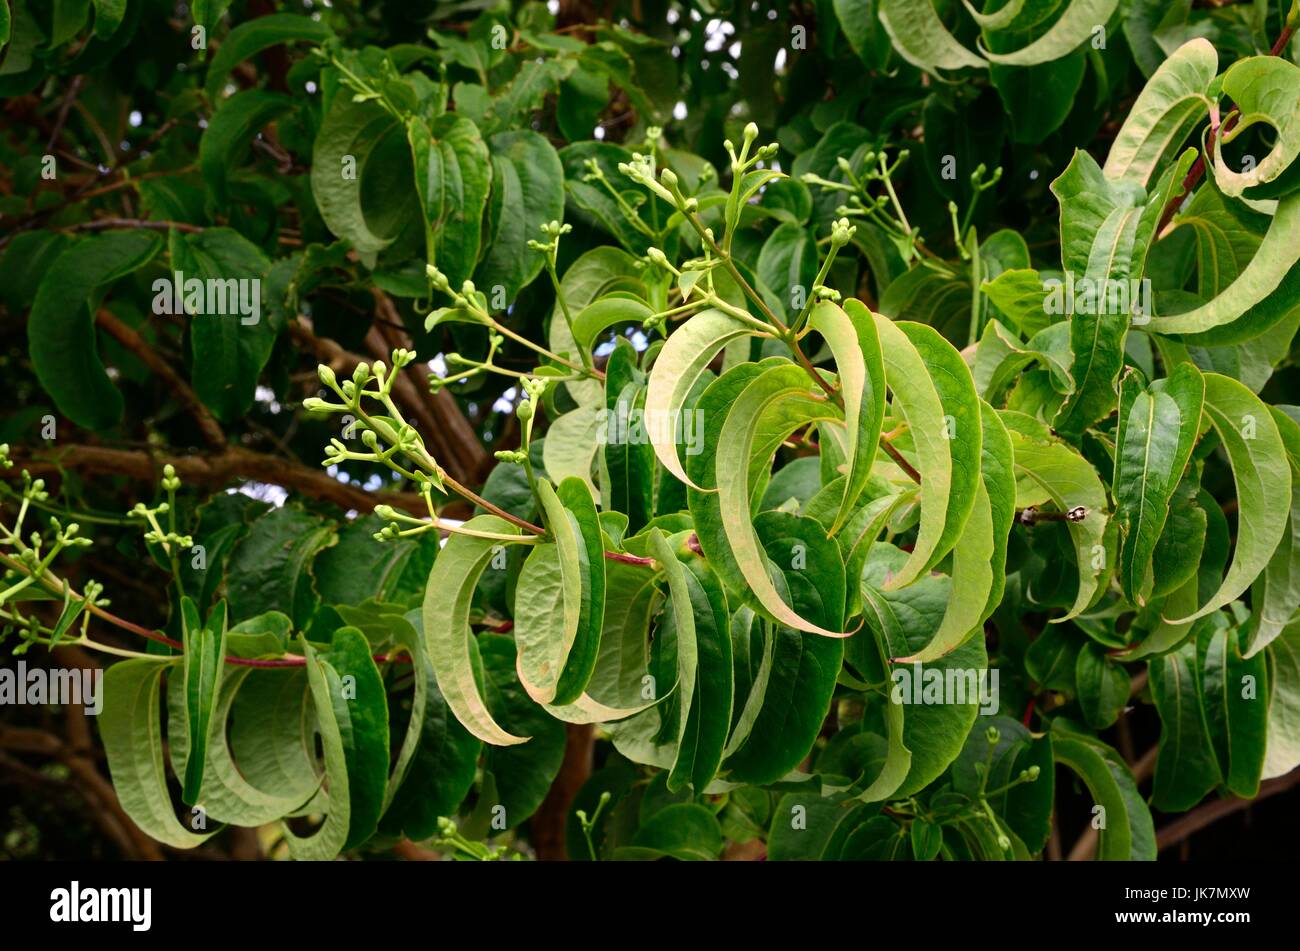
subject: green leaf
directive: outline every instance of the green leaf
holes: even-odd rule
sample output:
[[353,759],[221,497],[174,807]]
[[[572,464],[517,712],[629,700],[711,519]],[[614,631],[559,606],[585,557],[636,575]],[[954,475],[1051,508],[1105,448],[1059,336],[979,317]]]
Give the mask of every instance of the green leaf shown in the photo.
[[416,192],[423,215],[428,263],[437,266],[446,276],[452,288],[458,291],[473,272],[479,257],[479,245],[490,188],[494,184],[492,173],[496,164],[489,165],[489,151],[473,121],[453,114],[446,114],[435,120],[431,127],[418,117],[409,119],[406,132],[411,151]]
[[94,35],[100,39],[106,39],[113,35],[121,25],[125,16],[128,0],[91,0],[95,12],[94,25]]
[[227,185],[228,172],[238,167],[254,137],[269,123],[291,109],[294,103],[290,96],[258,89],[248,89],[238,93],[210,118],[199,144],[199,167],[209,192],[207,206],[213,210],[225,210],[229,200]]
[[[273,822],[300,809],[318,791],[319,781],[302,745],[302,702],[306,689],[305,672],[259,671],[246,667],[231,667],[223,676],[219,697],[212,711],[211,741],[208,746],[202,795],[198,803],[211,821],[253,827]],[[285,737],[284,727],[271,719],[276,713],[270,706],[258,708],[253,689],[242,701],[245,711],[255,710],[263,736],[259,750],[272,757],[282,751],[301,752],[302,773],[291,783],[287,774],[271,794],[249,782],[245,774],[257,774],[262,761],[245,746],[237,766],[227,734],[232,709],[244,686],[258,683],[258,677],[273,677],[280,682],[296,684],[298,702],[298,746],[275,747],[267,734]],[[172,676],[168,684],[168,704],[169,716],[168,749],[173,769],[179,775],[184,775],[189,749],[184,679]]]
[[1074,544],[1079,576],[1078,589],[1074,603],[1066,615],[1052,620],[1056,623],[1071,619],[1085,610],[1100,596],[1104,565],[1109,563],[1111,554],[1106,543],[1108,520],[1105,491],[1095,469],[1075,450],[1046,432],[1046,428],[1021,414],[1004,411],[1002,418],[1010,433],[1016,467],[1018,508],[1034,507],[1049,499],[1062,514],[1082,508],[1082,517],[1067,523]]
[[1186,616],[1167,619],[1172,624],[1181,624],[1207,615],[1230,603],[1246,591],[1257,576],[1264,570],[1286,531],[1286,522],[1276,513],[1289,511],[1292,501],[1291,469],[1277,423],[1265,405],[1241,383],[1218,374],[1206,373],[1205,378],[1205,413],[1220,439],[1232,469],[1238,502],[1238,522],[1235,549],[1227,573],[1217,591],[1196,610]]
[[1099,730],[1111,726],[1118,718],[1127,704],[1130,690],[1130,678],[1128,673],[1121,665],[1110,660],[1101,645],[1090,639],[1083,644],[1078,654],[1075,675],[1078,700],[1088,726]]
[[[1222,90],[1240,114],[1240,119],[1231,129],[1216,136],[1214,144],[1214,178],[1220,189],[1228,196],[1241,196],[1247,189],[1276,181],[1292,167],[1300,153],[1300,68],[1282,56],[1253,56],[1238,61],[1228,68],[1222,79]],[[1273,147],[1251,170],[1239,173],[1231,170],[1224,160],[1223,146],[1236,139],[1257,123],[1266,123]]]
[[[844,656],[844,639],[811,637],[786,626],[760,621],[762,638],[760,663],[742,707],[737,695],[736,721],[726,749],[723,777],[730,781],[761,785],[781,780],[808,755],[825,721]],[[772,562],[791,566],[777,577],[783,582],[795,610],[827,627],[841,625],[843,593],[835,590],[842,568],[834,544],[825,538],[818,526],[809,519],[774,512],[765,514],[755,523]],[[791,557],[795,543],[804,547],[804,567],[795,568]]]
[[595,344],[596,339],[609,328],[623,324],[642,324],[653,315],[653,311],[641,300],[631,296],[615,295],[593,301],[574,316],[574,334],[578,346],[590,350]]
[[891,406],[895,419],[906,423],[916,452],[916,467],[921,476],[921,519],[915,547],[900,570],[885,586],[894,591],[911,583],[941,560],[952,548],[963,531],[975,502],[980,480],[981,437],[980,408],[970,371],[955,349],[932,328],[906,321],[894,322],[875,315],[884,358],[886,380],[893,397]]
[[1269,673],[1266,656],[1258,653],[1248,659],[1242,658],[1238,629],[1222,626],[1202,636],[1201,659],[1201,685],[1205,695],[1205,714],[1224,785],[1233,795],[1251,799],[1257,795],[1265,758],[1268,723]]
[[[749,383],[730,407],[718,439],[718,460],[754,460],[766,471],[769,450],[756,451],[755,441],[761,427],[778,442],[796,428],[814,420],[838,417],[837,411],[822,394],[811,392],[814,385],[802,367],[789,363],[766,370]],[[720,518],[726,544],[755,601],[773,619],[793,628],[833,637],[846,635],[820,626],[800,616],[781,599],[772,581],[752,523],[750,511],[751,485],[755,476],[752,465],[720,465],[715,472]]]
[[1276,407],[1269,407],[1285,446],[1291,467],[1292,497],[1284,533],[1267,566],[1252,585],[1250,593],[1252,611],[1245,640],[1247,657],[1253,657],[1281,633],[1300,603],[1300,423]]
[[[474,590],[482,573],[505,542],[454,533],[449,538],[430,572],[422,612],[423,627],[429,659],[437,676],[438,686],[452,711],[468,731],[486,743],[503,746],[525,743],[529,738],[510,734],[500,727],[491,715],[475,681],[470,649],[469,611]],[[519,529],[497,516],[481,515],[467,521],[464,527],[473,531],[518,536]]]
[[254,522],[231,556],[226,581],[226,589],[233,621],[242,621],[272,610],[282,610],[292,618],[295,629],[304,629],[310,621],[319,602],[310,569],[312,558],[333,539],[332,525],[299,509],[286,507],[277,509]]
[[993,63],[1015,66],[1030,66],[1060,59],[1094,36],[1098,26],[1103,28],[1119,5],[1118,0],[1074,0],[1066,4],[1062,13],[1043,34],[1025,46],[1009,53],[997,53],[984,49],[984,56]]
[[1191,808],[1222,780],[1206,722],[1196,644],[1190,641],[1179,649],[1149,661],[1151,691],[1162,725],[1153,783],[1152,805],[1164,812],[1180,812]]
[[1014,516],[1015,480],[1012,444],[1005,427],[992,408],[981,403],[982,439],[981,479],[970,517],[952,552],[951,593],[941,624],[924,648],[912,656],[898,659],[899,663],[929,663],[956,649],[968,638],[983,630],[983,625],[999,604],[1004,590],[1007,542]]
[[510,301],[541,272],[544,262],[544,255],[528,248],[528,242],[541,240],[541,226],[552,221],[563,221],[563,169],[556,151],[545,138],[530,129],[496,133],[488,141],[492,168],[492,188],[485,228],[485,252],[474,273],[475,284],[490,295],[496,286],[504,287],[504,299]]
[[374,834],[385,804],[389,762],[389,716],[384,684],[370,651],[370,643],[356,627],[342,627],[335,631],[329,650],[323,654],[323,667],[335,719],[344,748],[350,800],[348,834],[343,849],[354,849]]
[[1166,380],[1158,380],[1144,390],[1133,373],[1122,382],[1121,418],[1116,437],[1114,478],[1112,488],[1122,539],[1118,575],[1125,594],[1135,605],[1144,606],[1154,584],[1153,556],[1168,516],[1170,501],[1188,463],[1200,429],[1205,387],[1203,376],[1192,364],[1179,364]]
[[809,861],[838,860],[847,839],[874,811],[860,803],[840,798],[828,798],[804,792],[789,792],[782,796],[773,809],[771,827],[767,837],[768,849],[767,859],[771,861]]
[[[974,637],[930,664],[909,664],[897,659],[916,654],[932,638],[941,624],[951,592],[949,578],[930,574],[899,590],[890,590],[886,580],[892,572],[895,577],[906,556],[901,550],[884,542],[874,545],[861,580],[867,630],[855,635],[864,639],[850,644],[850,655],[870,682],[892,681],[885,706],[885,721],[891,733],[889,755],[882,774],[892,773],[891,765],[906,762],[906,772],[896,788],[869,788],[863,798],[880,799],[905,797],[922,789],[940,775],[957,756],[980,711],[982,693],[981,680],[988,665],[983,637]],[[953,695],[943,694],[939,703],[926,700],[926,681],[953,684]],[[902,733],[894,733],[896,718],[902,719]]]
[[1292,622],[1268,646],[1266,654],[1269,660],[1270,686],[1266,756],[1261,778],[1267,779],[1287,774],[1300,763],[1300,622]]
[[843,33],[853,50],[868,69],[879,69],[885,66],[890,48],[890,39],[877,16],[878,0],[833,0],[833,8]]
[[188,729],[188,750],[183,779],[182,801],[191,806],[200,801],[209,744],[213,737],[214,709],[221,686],[225,655],[227,611],[225,602],[220,602],[210,614],[205,624],[200,622],[198,610],[187,597],[181,601],[184,653],[183,670],[186,722]]
[[[733,676],[730,629],[727,599],[717,578],[701,559],[691,556],[681,578],[690,601],[696,657],[695,685],[689,709],[678,709],[683,721],[677,754],[668,779],[668,789],[675,790],[688,785],[698,794],[703,794],[717,772],[722,759],[731,723],[733,698]],[[681,615],[673,608],[673,631],[680,645],[681,629],[677,621]],[[672,591],[674,569],[669,567],[669,586]]]
[[[372,257],[391,244],[406,225],[411,213],[408,188],[413,173],[390,161],[388,142],[403,132],[399,124],[389,113],[372,102],[354,102],[345,95],[336,95],[324,117],[312,152],[311,189],[321,217],[332,233],[350,242],[358,254]],[[486,185],[483,181],[482,194],[486,197]]]
[[665,468],[682,483],[699,488],[687,475],[679,459],[673,437],[674,426],[661,421],[678,419],[686,399],[706,370],[710,362],[730,343],[754,332],[748,325],[718,310],[709,309],[694,316],[685,322],[668,337],[650,372],[645,411],[647,419],[660,422],[651,424],[649,435],[656,454]]
[[1292,194],[1280,200],[1268,230],[1250,262],[1226,289],[1201,306],[1175,314],[1154,316],[1145,327],[1150,331],[1163,334],[1198,334],[1235,323],[1254,308],[1264,305],[1290,275],[1300,258],[1300,194]]
[[[156,285],[155,309],[174,293],[181,294],[182,304],[191,321],[190,341],[193,358],[193,385],[198,396],[223,422],[242,418],[252,406],[259,376],[269,360],[279,329],[268,314],[261,314],[261,287],[271,264],[260,249],[230,228],[210,228],[196,235],[172,231],[168,245],[173,269],[183,275],[184,289]],[[189,284],[194,278],[219,291],[192,298]],[[172,309],[168,300],[166,313]]]
[[151,659],[131,659],[112,664],[105,672],[103,684],[104,704],[97,721],[115,791],[121,807],[140,829],[153,838],[174,848],[187,849],[196,847],[216,833],[216,829],[200,834],[193,833],[179,822],[167,791],[159,708],[159,688],[163,672],[176,669],[170,662]]
[[280,13],[263,16],[238,24],[226,36],[209,64],[204,89],[215,107],[220,105],[222,91],[230,74],[239,63],[272,46],[294,41],[302,41],[319,44],[333,37],[333,31],[324,23],[306,16]]
[[[395,640],[411,657],[415,673],[414,695],[411,701],[404,739],[395,764],[390,774],[385,795],[385,811],[379,827],[381,834],[402,834],[416,842],[428,838],[437,832],[438,818],[453,816],[473,784],[482,744],[455,719],[438,687],[436,676],[427,654],[419,610],[400,617],[389,615]],[[390,710],[397,722],[406,703],[397,700]]]
[[931,0],[912,2],[905,0],[879,0],[879,17],[899,55],[916,67],[930,72],[985,67],[988,61],[964,48],[946,28],[936,12]]
[[600,448],[599,439],[607,422],[606,414],[598,406],[581,406],[553,420],[541,445],[545,470],[551,478],[561,481],[571,478],[581,479],[594,495],[597,491],[592,475],[592,467]]
[[605,581],[603,547],[594,504],[582,480],[570,478],[561,483],[559,496],[544,479],[536,483],[547,527],[555,542],[538,545],[524,563],[517,587],[526,597],[516,600],[515,637],[519,653],[519,678],[526,692],[538,703],[562,706],[579,701],[595,666],[603,618]]
[[328,791],[327,810],[323,824],[310,836],[299,836],[286,823],[282,823],[282,834],[293,858],[300,860],[325,861],[334,859],[343,848],[349,834],[351,797],[347,754],[336,713],[329,677],[333,671],[306,639],[300,636],[300,644],[305,658],[310,695],[314,705],[321,746],[325,762],[325,780]]
[[1053,721],[1052,746],[1056,760],[1074,771],[1083,781],[1095,801],[1091,811],[1094,823],[1101,822],[1096,858],[1100,860],[1153,861],[1156,857],[1156,842],[1152,818],[1129,769],[1112,749],[1099,741],[1068,729],[1064,720]]
[[1212,103],[1207,92],[1217,73],[1218,59],[1212,43],[1203,38],[1196,38],[1179,47],[1152,75],[1134,103],[1110,148],[1104,168],[1104,175],[1113,181],[1128,181],[1145,188],[1158,170],[1184,141],[1195,125],[1207,114]]
[[[619,248],[601,246],[587,251],[569,266],[561,280],[560,292],[568,306],[570,315],[576,315],[596,300],[619,291],[626,291],[644,299],[647,293],[640,277],[641,266],[638,260]],[[578,363],[579,353],[558,300],[551,313],[548,331],[548,346],[551,351]],[[603,406],[604,394],[598,379],[565,383],[565,387],[579,407]],[[554,479],[559,476],[548,468],[548,472]]]
[[[271,809],[273,804],[262,800],[281,795],[290,802],[275,815],[295,815],[324,801],[317,761],[315,716],[308,674],[305,669],[253,670],[243,681],[232,702],[228,750],[233,758],[229,772],[210,767],[211,773],[240,794],[239,803],[252,802],[259,808]],[[234,777],[242,777],[250,789],[242,789]],[[213,796],[210,789],[205,798]],[[220,750],[219,743],[211,748]]]
[[93,307],[98,305],[97,291],[148,263],[163,246],[158,235],[144,230],[99,235],[77,242],[59,254],[41,281],[27,322],[30,356],[39,381],[61,412],[78,425],[99,431],[111,428],[120,421],[124,406],[123,398],[108,376],[97,350]]
[[[1128,324],[1149,319],[1149,313],[1141,316],[1139,281],[1160,214],[1193,158],[1189,149],[1162,178],[1149,197],[1143,188],[1130,181],[1111,182],[1086,152],[1079,150],[1067,170],[1051,184],[1060,203],[1062,259],[1067,283],[1064,292],[1070,295],[1071,375],[1074,389],[1056,416],[1054,428],[1068,438],[1074,438],[1109,412],[1116,402],[1116,381],[1123,365]],[[1075,275],[1082,275],[1077,296]]]
[[[521,745],[492,744],[485,748],[483,760],[484,781],[476,814],[484,811],[493,819],[492,807],[501,807],[507,828],[513,828],[528,819],[538,808],[551,788],[563,760],[566,742],[566,727],[530,699],[520,685],[516,673],[517,662],[514,641],[507,636],[483,634],[476,640],[482,668],[483,692],[491,717],[515,733],[528,735],[529,741]],[[497,830],[485,822],[481,834]]]
[[779,225],[764,242],[757,261],[757,275],[760,281],[783,302],[787,320],[799,313],[803,300],[812,294],[818,266],[816,241],[805,227],[787,222]]
[[651,859],[665,856],[685,861],[715,860],[721,851],[723,843],[721,830],[714,815],[708,808],[692,803],[677,803],[659,811],[639,828],[630,846],[619,849],[613,854],[615,859]]
[[822,335],[836,360],[838,382],[844,397],[846,438],[844,453],[850,462],[839,510],[828,530],[829,535],[836,535],[858,502],[871,474],[884,415],[886,392],[885,371],[879,336],[873,314],[857,300],[849,299],[843,309],[830,302],[819,303],[811,312],[808,326]]

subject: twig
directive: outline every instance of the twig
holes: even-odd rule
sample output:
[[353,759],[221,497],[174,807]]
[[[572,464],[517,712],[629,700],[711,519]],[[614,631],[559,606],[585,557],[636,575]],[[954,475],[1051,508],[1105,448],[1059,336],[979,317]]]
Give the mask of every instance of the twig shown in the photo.
[[125,324],[105,309],[100,309],[96,316],[96,322],[143,363],[153,374],[161,379],[181,404],[194,418],[205,441],[211,448],[219,450],[226,446],[226,437],[220,425],[190,386],[135,330]]
[[1300,767],[1286,774],[1261,783],[1257,795],[1252,799],[1229,797],[1202,804],[1159,830],[1156,837],[1157,850],[1162,851],[1183,841],[1195,833],[1227,816],[1243,810],[1263,800],[1287,791],[1300,785]]

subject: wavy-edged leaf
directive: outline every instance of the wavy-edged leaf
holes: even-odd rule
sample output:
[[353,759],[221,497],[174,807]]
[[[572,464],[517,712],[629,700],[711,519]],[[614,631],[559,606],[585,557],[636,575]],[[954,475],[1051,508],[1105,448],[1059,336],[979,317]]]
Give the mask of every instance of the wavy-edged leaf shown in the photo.
[[123,397],[108,376],[98,352],[93,316],[88,305],[97,290],[149,263],[164,244],[156,233],[138,230],[94,236],[67,247],[50,266],[38,288],[27,323],[30,357],[39,381],[61,412],[77,424],[98,431],[112,428],[120,421],[124,407]]
[[1123,536],[1117,573],[1125,594],[1133,604],[1144,606],[1154,584],[1153,556],[1168,516],[1170,501],[1187,465],[1200,428],[1205,387],[1203,375],[1190,362],[1176,366],[1168,377],[1142,389],[1136,375],[1127,376],[1122,384],[1121,417],[1116,436],[1115,467],[1112,491],[1116,507],[1115,515]]
[[[1139,861],[1154,861],[1156,857],[1156,840],[1151,814],[1138,789],[1132,774],[1114,750],[1099,741],[1068,729],[1062,720],[1053,723],[1053,752],[1057,762],[1066,765],[1082,779],[1094,800],[1093,815],[1104,815],[1104,825],[1100,828],[1096,857],[1100,860]],[[1097,814],[1097,806],[1105,811]]]
[[[1239,121],[1230,129],[1215,137],[1213,170],[1215,181],[1224,194],[1235,197],[1240,196],[1249,188],[1255,188],[1250,197],[1265,198],[1278,196],[1264,193],[1260,187],[1279,180],[1290,169],[1289,180],[1294,174],[1292,167],[1300,155],[1300,67],[1281,56],[1251,56],[1238,61],[1228,68],[1222,79],[1222,90],[1240,114]],[[1234,172],[1224,160],[1223,147],[1260,122],[1268,126],[1273,148],[1248,171]]]
[[1017,507],[1026,508],[1050,499],[1063,514],[1082,508],[1082,517],[1068,521],[1069,531],[1074,544],[1079,576],[1078,592],[1068,614],[1052,620],[1057,623],[1073,618],[1089,607],[1099,595],[1103,573],[1103,563],[1108,560],[1105,539],[1108,520],[1105,491],[1095,469],[1074,449],[1050,435],[1042,425],[1022,414],[1004,411],[1001,416],[1009,431],[1014,453],[1017,482]]
[[1134,103],[1110,148],[1103,171],[1108,179],[1132,181],[1145,188],[1155,172],[1168,158],[1172,150],[1180,146],[1196,124],[1206,115],[1211,104],[1208,92],[1218,70],[1218,58],[1212,44],[1204,38],[1196,38],[1186,43],[1165,60],[1150,78]]
[[333,37],[333,31],[324,23],[307,16],[284,13],[275,13],[246,21],[235,26],[225,38],[209,64],[205,81],[205,91],[215,107],[220,105],[222,90],[230,74],[240,62],[270,47],[293,41],[302,41],[319,44]]
[[879,336],[873,315],[860,301],[849,299],[843,309],[830,302],[823,302],[814,307],[809,318],[809,327],[822,335],[835,357],[838,383],[844,398],[846,439],[844,451],[849,466],[840,506],[827,532],[833,536],[840,530],[865,489],[875,458],[884,414],[886,381]]
[[681,411],[686,398],[716,355],[734,340],[754,333],[753,328],[739,320],[715,309],[709,309],[692,317],[670,335],[656,359],[650,373],[646,401],[646,417],[651,423],[649,435],[656,454],[665,468],[687,486],[699,488],[688,476],[679,459],[673,436],[674,426],[670,423]]
[[344,849],[356,848],[374,834],[385,805],[389,765],[389,714],[384,684],[370,651],[370,645],[364,634],[355,627],[342,627],[335,631],[328,651],[322,654],[325,675],[335,718],[343,744],[349,782],[349,827]]
[[311,835],[300,836],[282,822],[282,833],[293,858],[300,860],[325,861],[334,859],[343,848],[349,834],[351,798],[347,757],[329,681],[329,666],[305,638],[299,637],[306,664],[309,690],[313,703],[325,764],[325,779],[328,789],[327,810],[323,824]]
[[1196,642],[1190,641],[1181,647],[1149,662],[1151,692],[1161,721],[1161,732],[1153,782],[1152,805],[1164,812],[1182,812],[1194,806],[1222,780],[1206,721]]
[[[507,746],[526,742],[530,738],[512,735],[501,728],[490,713],[475,681],[470,649],[469,610],[475,586],[487,565],[505,542],[453,533],[440,553],[429,575],[422,612],[426,648],[441,691],[450,708],[462,725],[481,740],[492,745]],[[494,515],[479,515],[464,524],[467,529],[501,535],[519,535],[519,528]]]
[[921,476],[921,521],[914,549],[901,569],[885,586],[892,591],[912,583],[948,553],[961,535],[976,499],[980,477],[981,439],[980,407],[971,373],[958,352],[932,328],[909,322],[894,322],[875,314],[883,354],[886,380],[892,395],[891,407],[895,417],[906,423],[916,451],[916,466]]
[[[424,224],[427,261],[445,274],[452,288],[459,290],[465,280],[475,273],[483,230],[483,217],[491,188],[509,188],[508,184],[495,181],[496,162],[490,160],[488,148],[475,124],[467,118],[449,113],[436,118],[431,125],[416,116],[408,120],[406,133],[412,157],[415,189]],[[521,201],[516,178],[510,199],[514,205]]]
[[1292,501],[1291,469],[1278,426],[1267,406],[1239,381],[1213,373],[1206,373],[1204,411],[1220,439],[1232,469],[1238,502],[1238,520],[1235,549],[1227,573],[1217,591],[1195,611],[1183,617],[1166,619],[1172,624],[1181,624],[1207,615],[1230,603],[1246,591],[1257,576],[1264,570],[1286,531],[1286,522],[1277,513],[1289,511]]
[[485,250],[474,276],[476,285],[487,292],[495,286],[503,286],[506,301],[513,301],[520,290],[537,277],[543,266],[543,256],[527,247],[529,241],[541,240],[541,225],[564,219],[563,170],[555,149],[544,137],[530,129],[515,129],[493,135],[488,142],[492,168],[492,189],[485,226]]
[[97,720],[115,791],[122,809],[150,837],[178,849],[194,848],[215,834],[217,829],[200,834],[193,833],[178,821],[166,784],[159,698],[161,677],[167,670],[176,671],[175,665],[165,660],[131,659],[112,664],[105,672],[103,684],[104,704]]

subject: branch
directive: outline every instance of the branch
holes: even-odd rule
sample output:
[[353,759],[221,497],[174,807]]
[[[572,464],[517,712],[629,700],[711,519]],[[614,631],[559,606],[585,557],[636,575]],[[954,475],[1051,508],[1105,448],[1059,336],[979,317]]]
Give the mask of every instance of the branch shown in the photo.
[[220,450],[226,446],[226,437],[220,425],[190,386],[136,331],[119,320],[106,310],[100,309],[96,316],[96,322],[143,363],[152,373],[163,381],[186,410],[193,416],[206,443],[214,449]]
[[293,461],[231,445],[218,453],[206,455],[176,455],[84,445],[72,445],[23,456],[17,446],[13,453],[14,467],[0,470],[0,478],[19,479],[25,467],[34,476],[56,476],[67,470],[83,470],[97,473],[122,475],[149,482],[159,481],[164,464],[171,463],[182,480],[192,485],[215,489],[224,488],[234,481],[251,480],[278,485],[337,505],[341,508],[368,512],[381,502],[415,515],[427,515],[427,506],[419,494],[388,491],[371,492],[339,481],[324,472]]
[[1264,781],[1253,799],[1230,797],[1203,804],[1160,829],[1157,834],[1157,850],[1162,851],[1185,840],[1193,834],[1227,816],[1243,810],[1256,803],[1300,785],[1300,767],[1282,776]]

